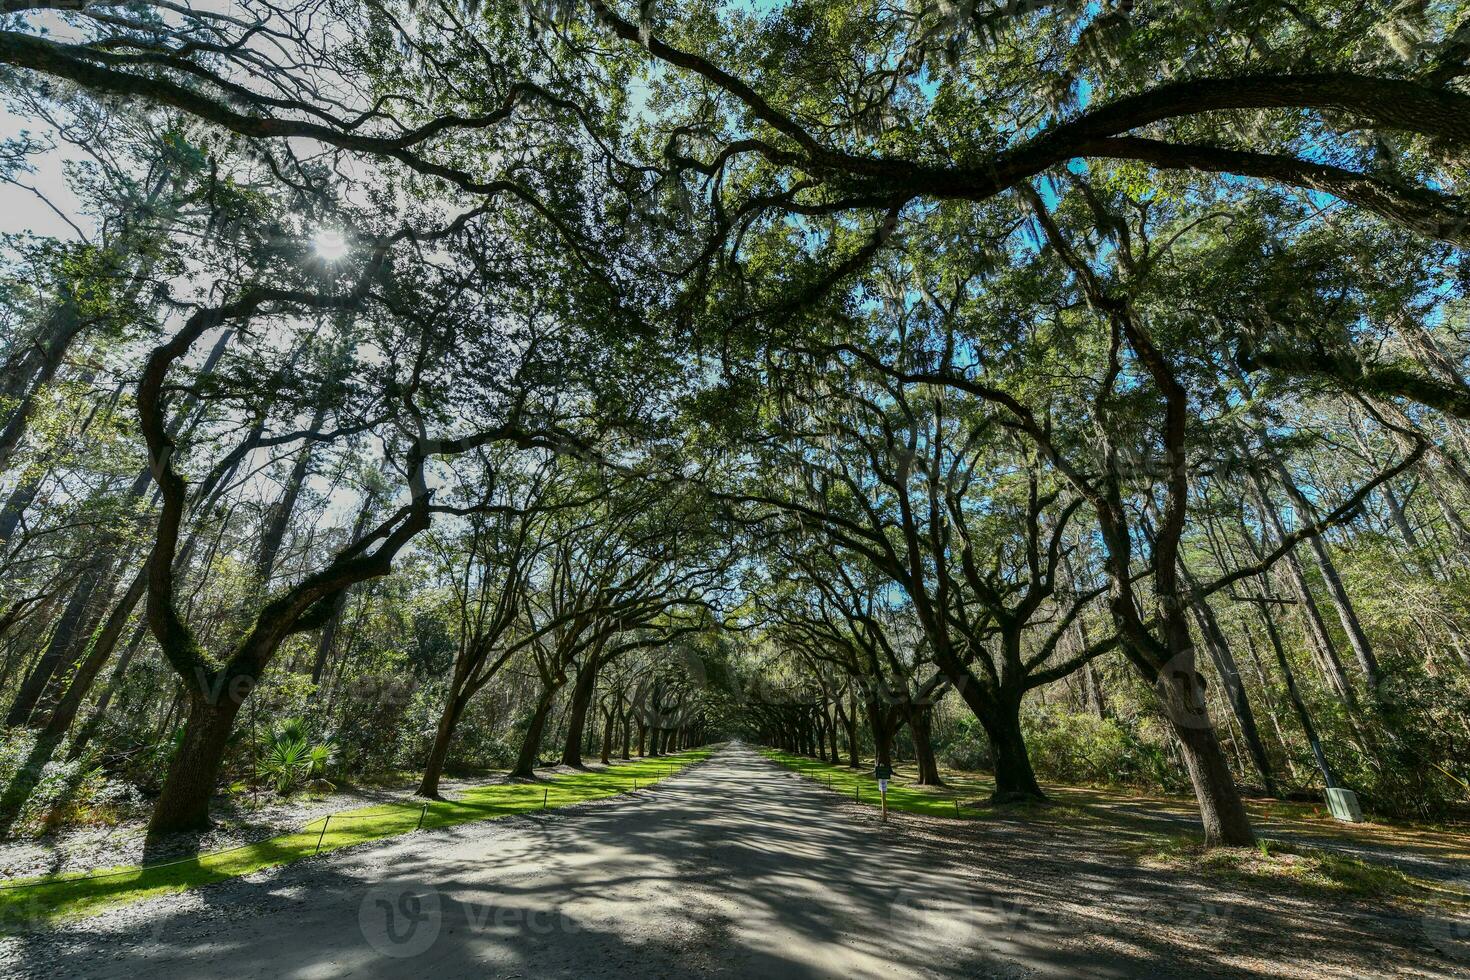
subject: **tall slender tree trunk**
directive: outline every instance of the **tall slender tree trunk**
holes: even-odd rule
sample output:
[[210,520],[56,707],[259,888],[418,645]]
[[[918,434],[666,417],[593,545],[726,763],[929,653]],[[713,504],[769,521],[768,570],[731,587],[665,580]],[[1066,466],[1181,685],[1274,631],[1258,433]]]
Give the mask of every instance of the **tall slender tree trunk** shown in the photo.
[[25,353],[7,368],[0,380],[0,396],[12,403],[8,412],[0,421],[0,474],[7,470],[24,437],[41,391],[53,378],[71,345],[82,332],[84,324],[80,317],[75,297],[68,292],[59,302],[46,321],[43,333]]
[[145,624],[138,624],[132,637],[120,656],[91,713],[72,739],[67,758],[73,760],[79,758],[106,718],[112,700],[124,680],[128,667],[148,632]]
[[456,682],[449,693],[436,728],[436,732],[416,795],[432,799],[440,799],[439,785],[447,757],[457,726],[467,702],[456,677]]
[[561,758],[562,764],[578,768],[583,767],[582,746],[588,710],[596,687],[596,681],[600,665],[600,653],[595,649],[588,652],[587,660],[578,672],[572,691],[567,717],[567,731]]
[[1279,633],[1263,603],[1260,614],[1279,668],[1286,684],[1290,702],[1306,737],[1326,787],[1333,788],[1337,785],[1309,712],[1299,692],[1293,671],[1286,657]]
[[1293,783],[1299,782],[1300,778],[1284,731],[1281,724],[1278,702],[1273,693],[1274,686],[1271,677],[1260,656],[1256,642],[1251,632],[1247,630],[1243,634],[1254,672],[1261,689],[1266,713],[1276,737],[1276,743],[1280,748],[1289,777]]
[[[1377,659],[1323,538],[1320,534],[1311,536],[1307,540],[1349,644],[1370,688],[1376,687],[1379,675]],[[1283,488],[1307,521],[1316,519],[1316,510],[1302,493],[1279,460],[1272,460]]]
[[1225,690],[1227,701],[1239,727],[1247,749],[1268,795],[1275,797],[1279,796],[1275,778],[1237,663],[1222,629],[1207,603],[1202,600],[1194,600],[1191,605],[1205,643]]
[[56,622],[47,646],[23,681],[4,720],[7,727],[17,727],[27,723],[47,686],[58,672],[64,672],[71,667],[79,653],[78,647],[91,611],[99,605],[99,594],[111,580],[110,556],[97,556],[81,575],[60,617]]
[[326,407],[317,408],[308,428],[305,440],[297,455],[286,481],[281,498],[270,507],[262,530],[255,570],[257,580],[264,589],[274,571],[294,509],[309,471],[312,454],[312,440],[321,430],[325,419]]
[[1082,674],[1084,689],[1088,695],[1088,708],[1101,720],[1106,720],[1108,716],[1107,704],[1098,672],[1094,664],[1089,661],[1083,665]]
[[534,774],[547,721],[553,706],[556,693],[561,685],[554,685],[544,690],[538,701],[520,748],[515,766],[510,773],[512,777],[531,778]]
[[28,475],[15,487],[7,497],[4,506],[0,508],[0,546],[9,541],[19,527],[22,519],[36,497],[45,478],[44,474]]
[[134,608],[146,589],[146,575],[139,570],[121,600],[116,605],[94,641],[90,650],[74,672],[63,694],[50,714],[45,726],[46,733],[60,737],[69,728],[80,710],[84,699],[102,668],[111,655],[127,624]]
[[[1282,563],[1317,654],[1319,668],[1350,712],[1356,708],[1356,699],[1330,634],[1312,593],[1299,559],[1294,549],[1284,556]],[[1251,477],[1259,505],[1278,540],[1284,540],[1287,532],[1278,512],[1259,477],[1252,473]]]
[[[319,636],[311,676],[312,683],[320,689],[327,663],[335,649],[336,639],[341,626],[348,599],[349,590],[344,589],[334,599],[331,613]],[[365,498],[360,508],[352,529],[351,540],[356,541],[361,538],[372,513],[376,497],[370,492]]]
[[615,714],[611,708],[603,708],[604,722],[601,743],[600,762],[604,765],[610,764],[615,728]]

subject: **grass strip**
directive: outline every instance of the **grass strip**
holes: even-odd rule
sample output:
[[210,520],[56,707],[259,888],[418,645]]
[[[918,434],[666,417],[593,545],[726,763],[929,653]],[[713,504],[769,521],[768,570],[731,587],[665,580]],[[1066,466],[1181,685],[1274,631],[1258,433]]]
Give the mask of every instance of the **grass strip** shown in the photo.
[[[814,780],[851,799],[878,807],[881,802],[876,780],[870,770],[858,770],[768,748],[760,748],[761,753],[773,762]],[[889,810],[952,819],[975,819],[984,815],[979,809],[961,804],[958,808],[959,795],[940,787],[922,787],[901,785],[890,779],[887,795]]]
[[[1435,897],[1465,908],[1470,895],[1394,868],[1312,847],[1263,839],[1256,849],[1226,848],[1204,849],[1198,835],[1170,833],[1152,829],[1130,841],[1113,841],[1122,854],[1144,866],[1192,873],[1254,888],[1319,898],[1423,899]],[[879,805],[878,788],[870,770],[850,768],[767,748],[759,749],[766,758],[830,788],[848,798],[875,807]],[[889,810],[953,819],[986,819],[996,815],[996,807],[962,802],[958,812],[954,804],[964,790],[898,785],[891,781],[888,793]],[[1005,812],[1033,818],[1110,822],[1077,808],[1055,805],[1028,809],[1009,806]],[[1111,823],[1130,823],[1114,813]]]
[[714,749],[702,748],[672,755],[634,760],[594,771],[569,773],[538,782],[495,784],[466,790],[455,800],[409,802],[344,811],[311,821],[300,830],[240,847],[147,867],[131,866],[13,880],[0,884],[0,931],[9,932],[78,917],[161,894],[177,892],[283,865],[314,855],[411,832],[421,827],[428,830],[572,805],[613,796],[649,786],[687,766],[709,757]]

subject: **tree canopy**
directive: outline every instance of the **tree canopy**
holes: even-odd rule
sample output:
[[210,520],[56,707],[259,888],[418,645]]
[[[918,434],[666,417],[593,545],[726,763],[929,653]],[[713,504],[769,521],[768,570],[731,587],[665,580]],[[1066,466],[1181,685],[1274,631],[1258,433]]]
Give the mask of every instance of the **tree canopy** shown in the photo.
[[[12,133],[0,147],[4,192],[31,216],[6,234],[0,271],[0,677],[11,740],[0,824],[13,831],[47,811],[45,772],[142,788],[155,837],[207,824],[213,799],[268,751],[246,710],[330,746],[341,774],[410,768],[432,798],[446,769],[495,766],[529,777],[550,750],[566,766],[740,736],[853,763],[912,753],[924,782],[942,781],[941,764],[991,768],[997,802],[1044,800],[1046,782],[1114,780],[1195,793],[1208,843],[1252,843],[1242,790],[1279,795],[1350,786],[1382,814],[1433,816],[1465,801],[1470,661],[1465,555],[1469,549],[1470,12],[1464,3],[1020,2],[609,3],[596,0],[303,0],[293,3],[17,2],[3,5],[0,62]],[[1067,744],[1104,730],[1115,762],[1035,760],[1027,743]]]

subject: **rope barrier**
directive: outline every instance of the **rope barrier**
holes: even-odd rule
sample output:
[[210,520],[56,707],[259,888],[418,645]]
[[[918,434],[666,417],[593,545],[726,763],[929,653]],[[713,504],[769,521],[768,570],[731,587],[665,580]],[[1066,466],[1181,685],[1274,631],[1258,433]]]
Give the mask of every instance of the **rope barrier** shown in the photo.
[[[224,849],[159,863],[145,864],[113,871],[65,877],[43,877],[14,882],[0,882],[0,891],[17,890],[30,887],[95,880],[140,874],[172,867],[198,863],[207,858],[215,858],[262,844],[272,838],[266,838]],[[388,804],[393,808],[380,811],[348,814],[329,813],[323,817],[310,820],[290,835],[306,834],[319,818],[323,823],[312,855],[319,854],[330,821],[336,818],[338,822],[392,815],[396,813],[411,813],[411,804]],[[415,830],[422,828],[430,803],[423,803]],[[543,810],[548,808],[549,788],[543,788]],[[638,790],[637,777],[633,776],[633,791]],[[673,773],[677,767],[669,767],[669,774]]]
[[109,872],[62,878],[41,878],[0,884],[0,890],[13,890],[45,884],[101,879],[156,870],[184,864],[196,863],[203,857],[211,857],[220,856],[255,846],[261,842],[252,842],[219,851],[211,852],[206,855],[198,855],[166,862],[137,866]]

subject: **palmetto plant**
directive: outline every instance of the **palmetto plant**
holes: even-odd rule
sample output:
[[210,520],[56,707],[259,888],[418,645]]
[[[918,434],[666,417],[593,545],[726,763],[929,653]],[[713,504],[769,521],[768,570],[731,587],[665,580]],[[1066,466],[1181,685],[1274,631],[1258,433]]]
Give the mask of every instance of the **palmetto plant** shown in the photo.
[[270,781],[278,793],[285,794],[290,792],[306,779],[321,777],[334,760],[335,754],[330,744],[310,744],[304,723],[297,719],[288,719],[273,731],[260,764],[260,774]]
[[310,750],[304,738],[294,739],[277,737],[272,739],[260,766],[261,774],[271,781],[278,793],[284,794],[289,792],[307,776],[311,767]]
[[312,778],[323,778],[328,768],[335,761],[336,755],[335,750],[330,743],[312,745],[308,752],[308,776]]

